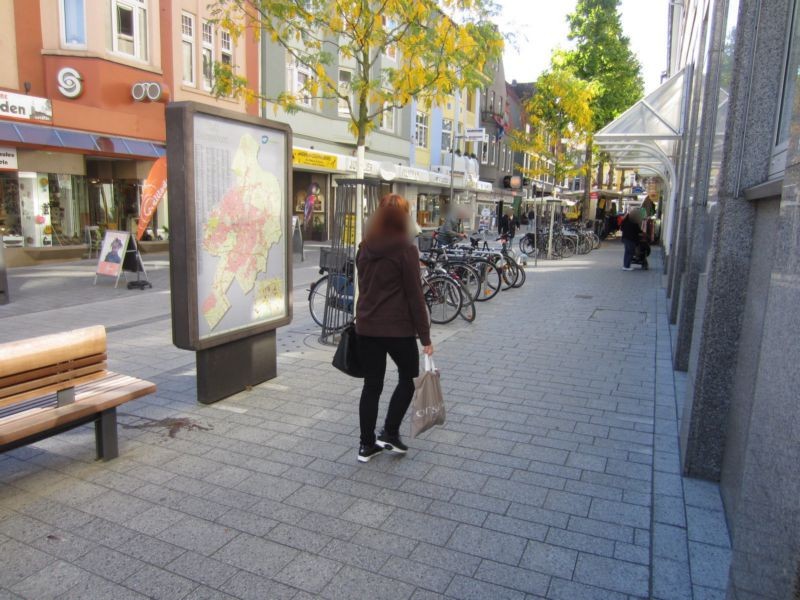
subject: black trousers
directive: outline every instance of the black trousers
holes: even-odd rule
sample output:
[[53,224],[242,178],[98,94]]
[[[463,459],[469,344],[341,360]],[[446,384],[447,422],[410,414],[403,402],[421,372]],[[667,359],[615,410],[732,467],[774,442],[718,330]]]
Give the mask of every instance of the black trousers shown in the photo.
[[383,390],[387,355],[391,357],[398,369],[399,381],[391,397],[386,417],[384,428],[387,434],[394,435],[399,434],[400,425],[413,397],[414,391],[413,379],[419,375],[419,354],[416,338],[410,337],[397,338],[387,337],[371,337],[358,335],[358,349],[360,361],[365,374],[359,409],[361,437],[361,443],[368,446],[375,443],[375,432],[380,396]]

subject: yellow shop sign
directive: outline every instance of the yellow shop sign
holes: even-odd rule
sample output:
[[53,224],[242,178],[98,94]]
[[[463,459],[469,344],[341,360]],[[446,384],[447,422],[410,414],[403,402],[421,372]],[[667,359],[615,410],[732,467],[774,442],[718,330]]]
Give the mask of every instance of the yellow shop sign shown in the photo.
[[293,164],[296,166],[301,165],[327,169],[332,170],[336,170],[338,161],[337,156],[296,148],[292,150]]

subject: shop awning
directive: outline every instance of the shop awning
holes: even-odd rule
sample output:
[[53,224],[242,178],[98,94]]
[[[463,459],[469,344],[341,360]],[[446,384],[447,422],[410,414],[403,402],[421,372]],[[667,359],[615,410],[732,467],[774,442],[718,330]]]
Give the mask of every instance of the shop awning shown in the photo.
[[691,83],[691,66],[686,66],[645,98],[635,104],[594,136],[594,142],[610,155],[616,167],[624,169],[635,169],[641,174],[661,177],[669,193],[667,210],[662,213],[667,215],[665,246],[668,252],[674,219],[675,197],[677,192],[676,159],[677,142],[683,137],[688,109],[689,87]]
[[6,121],[0,121],[0,142],[16,145],[22,144],[59,150],[67,150],[133,158],[156,159],[166,154],[165,145],[156,142],[116,136],[111,136],[39,125]]

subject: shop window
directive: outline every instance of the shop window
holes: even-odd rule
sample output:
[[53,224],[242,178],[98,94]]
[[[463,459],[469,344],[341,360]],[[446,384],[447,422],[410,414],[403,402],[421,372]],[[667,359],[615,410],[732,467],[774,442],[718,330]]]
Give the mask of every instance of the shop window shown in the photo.
[[187,13],[182,13],[181,20],[182,50],[182,62],[183,66],[182,75],[182,80],[184,84],[193,86],[195,84],[194,65],[194,16]]
[[416,114],[416,121],[415,140],[416,146],[423,148],[428,148],[428,142],[429,117],[427,113],[418,110]]
[[489,111],[492,113],[496,112],[495,111],[495,92],[493,89],[490,93]]
[[146,0],[112,0],[112,8],[113,51],[130,56],[145,62],[148,58],[147,11],[147,5]]
[[350,108],[353,104],[352,83],[352,72],[344,69],[340,69],[338,79],[338,91],[340,95],[347,97],[350,101],[340,97],[338,101],[338,112],[339,116],[347,117],[351,116]]
[[424,194],[419,194],[417,198],[417,222],[420,227],[438,227],[440,223],[440,196]]
[[85,0],[61,0],[60,4],[61,12],[61,33],[62,45],[71,48],[86,48],[86,42]]
[[490,147],[489,154],[490,154],[489,159],[489,165],[497,165],[497,144],[496,139],[492,136],[489,143]]
[[475,92],[472,90],[467,90],[467,98],[466,111],[474,111],[475,107]]
[[381,129],[389,132],[394,133],[395,129],[395,108],[388,102],[384,102],[383,109],[384,109],[381,115]]
[[203,86],[205,90],[210,91],[213,87],[214,42],[214,33],[212,23],[205,21],[202,25],[202,70]]
[[450,152],[453,140],[453,121],[450,119],[442,119],[441,150],[444,152]]

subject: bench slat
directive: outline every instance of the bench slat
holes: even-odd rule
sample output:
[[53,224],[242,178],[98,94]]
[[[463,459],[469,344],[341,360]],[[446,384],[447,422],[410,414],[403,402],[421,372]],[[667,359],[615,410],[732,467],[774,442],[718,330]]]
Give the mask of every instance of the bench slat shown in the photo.
[[83,376],[106,370],[106,362],[100,362],[77,368],[64,372],[2,388],[0,388],[0,399],[9,397],[31,391],[37,391],[41,389],[56,386],[60,389],[68,388],[73,386],[72,381],[76,380]]
[[4,445],[69,423],[120,405],[126,402],[155,392],[157,387],[153,383],[124,375],[108,372],[108,377],[102,380],[90,382],[90,389],[76,389],[76,403],[56,408],[34,409],[20,419],[13,416],[0,420],[0,445]]
[[41,368],[79,358],[105,353],[106,349],[106,335],[104,326],[95,326],[82,329],[0,344],[0,377],[5,377]]
[[4,377],[0,377],[0,394],[3,388],[43,377],[65,372],[69,370],[103,362],[107,360],[107,353],[101,353],[56,364],[11,375]]
[[51,385],[20,393],[10,397],[4,398],[0,398],[0,407],[6,407],[35,398],[52,394],[66,387],[76,386],[96,380],[105,378],[109,372],[104,370],[95,372],[75,378],[71,381],[69,386],[65,386],[63,383]]

